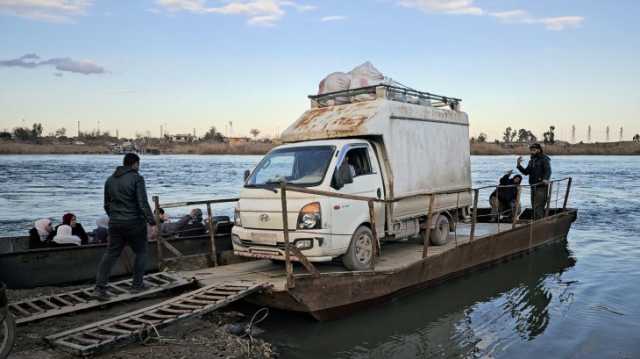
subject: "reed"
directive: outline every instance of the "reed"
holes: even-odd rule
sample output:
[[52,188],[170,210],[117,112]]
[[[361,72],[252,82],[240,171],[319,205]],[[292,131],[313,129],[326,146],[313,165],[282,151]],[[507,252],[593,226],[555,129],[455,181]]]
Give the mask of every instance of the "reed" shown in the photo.
[[[640,155],[640,143],[629,141],[621,142],[593,143],[581,143],[575,144],[561,143],[544,145],[544,152],[550,155]],[[529,153],[528,144],[524,143],[513,143],[509,144],[499,143],[480,143],[476,142],[471,144],[471,155],[526,155]]]

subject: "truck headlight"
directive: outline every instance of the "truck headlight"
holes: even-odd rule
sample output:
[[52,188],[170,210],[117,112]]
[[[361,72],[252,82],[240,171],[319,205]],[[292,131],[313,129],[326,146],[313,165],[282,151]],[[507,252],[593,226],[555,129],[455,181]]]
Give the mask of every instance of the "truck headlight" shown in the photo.
[[299,240],[295,240],[293,244],[294,244],[295,247],[301,250],[304,250],[313,248],[313,239],[297,239]]
[[302,208],[298,216],[297,229],[317,229],[321,228],[321,208],[319,202],[314,202],[306,205]]
[[240,227],[242,226],[241,220],[240,211],[238,207],[237,206],[234,210],[234,225]]

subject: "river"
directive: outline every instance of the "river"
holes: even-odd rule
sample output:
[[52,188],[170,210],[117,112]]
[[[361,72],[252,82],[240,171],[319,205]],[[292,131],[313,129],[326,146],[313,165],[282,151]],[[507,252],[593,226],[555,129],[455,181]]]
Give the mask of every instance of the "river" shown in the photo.
[[[267,330],[263,337],[277,346],[284,358],[422,358],[426,357],[569,358],[640,358],[640,179],[640,157],[572,156],[556,156],[552,158],[553,178],[572,176],[575,180],[569,205],[579,209],[578,218],[572,228],[567,242],[546,247],[532,254],[354,314],[344,319],[320,323],[302,315],[272,311],[269,319],[260,325]],[[26,234],[34,219],[51,216],[57,222],[66,211],[74,212],[86,228],[93,228],[95,219],[102,214],[102,187],[105,179],[121,160],[121,156],[0,156],[0,236]],[[159,195],[162,202],[236,196],[242,182],[242,172],[257,163],[259,156],[180,156],[143,156],[141,172],[145,177],[149,193]],[[494,184],[502,173],[514,167],[516,156],[473,156],[472,161],[474,186]],[[231,214],[230,206],[215,206],[216,214]]]

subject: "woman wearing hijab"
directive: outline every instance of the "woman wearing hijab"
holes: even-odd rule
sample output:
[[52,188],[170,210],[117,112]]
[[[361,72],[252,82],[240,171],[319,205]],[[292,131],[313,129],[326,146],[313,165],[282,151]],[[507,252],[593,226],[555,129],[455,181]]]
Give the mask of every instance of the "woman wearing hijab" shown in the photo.
[[77,219],[75,215],[71,213],[67,213],[63,216],[61,225],[56,226],[55,231],[50,236],[51,239],[53,239],[53,235],[57,234],[58,228],[62,225],[66,225],[72,227],[72,235],[79,237],[81,240],[81,244],[88,244],[89,239],[87,234],[81,224],[77,222]]
[[52,227],[52,223],[50,219],[40,219],[35,222],[33,228],[29,232],[29,248],[32,249],[42,248],[47,246],[49,236],[53,231]]
[[108,226],[109,218],[106,216],[100,216],[96,221],[97,226],[93,233],[93,243],[108,243]]
[[71,226],[66,224],[62,224],[58,226],[56,234],[53,238],[51,245],[54,246],[77,246],[81,245],[81,238],[72,234],[73,230]]

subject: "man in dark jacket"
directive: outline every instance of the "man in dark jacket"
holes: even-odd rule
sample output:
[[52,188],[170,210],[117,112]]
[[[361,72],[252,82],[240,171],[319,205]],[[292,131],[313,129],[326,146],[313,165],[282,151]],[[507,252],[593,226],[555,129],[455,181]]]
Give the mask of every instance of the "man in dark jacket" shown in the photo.
[[148,203],[144,178],[138,173],[140,159],[136,154],[130,153],[124,156],[123,166],[119,166],[106,182],[104,192],[104,208],[109,218],[109,244],[99,266],[94,293],[96,298],[100,300],[107,300],[109,296],[106,290],[108,280],[113,266],[118,259],[125,245],[129,245],[135,253],[132,287],[132,292],[138,292],[146,289],[143,280],[144,273],[146,266],[147,240],[147,224],[155,227],[155,220]]
[[526,168],[522,168],[522,156],[518,157],[517,162],[517,169],[523,174],[529,176],[529,183],[531,186],[531,198],[534,220],[539,219],[544,217],[544,211],[547,201],[549,180],[552,172],[550,162],[550,158],[544,154],[541,145],[537,143],[535,143],[530,146],[531,156]]

